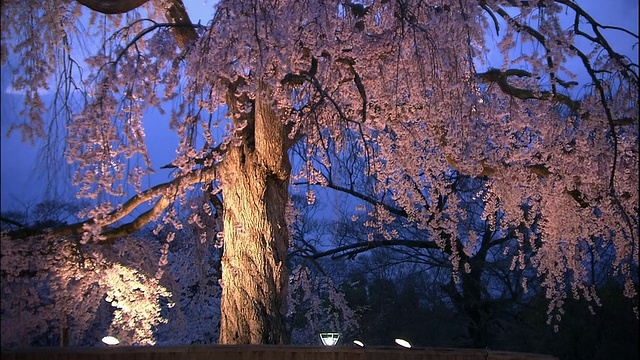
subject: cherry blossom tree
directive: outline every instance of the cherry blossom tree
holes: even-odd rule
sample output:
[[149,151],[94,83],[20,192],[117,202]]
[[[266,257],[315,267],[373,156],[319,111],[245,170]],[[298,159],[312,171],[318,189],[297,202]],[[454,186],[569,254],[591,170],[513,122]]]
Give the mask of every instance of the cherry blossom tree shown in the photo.
[[[454,201],[439,209],[439,197],[451,185],[446,175],[452,171],[487,179],[486,213],[504,212],[504,225],[532,225],[531,213],[540,214],[541,242],[519,243],[520,250],[533,249],[532,261],[555,310],[570,293],[592,296],[592,289],[584,285],[586,249],[595,237],[605,239],[615,250],[614,270],[626,278],[626,295],[635,294],[631,270],[638,262],[638,66],[606,40],[611,30],[637,42],[637,35],[620,27],[603,25],[576,3],[568,0],[392,1],[219,1],[212,19],[206,25],[192,23],[181,0],[134,1],[80,0],[34,2],[3,1],[2,11],[2,64],[15,65],[12,88],[24,92],[23,118],[13,128],[28,140],[47,137],[50,125],[41,91],[53,88],[52,120],[66,123],[66,159],[78,169],[73,178],[79,196],[95,200],[97,205],[82,214],[86,220],[49,231],[48,236],[77,238],[81,242],[110,243],[159,218],[172,223],[171,208],[186,203],[189,190],[201,188],[211,193],[200,206],[206,215],[219,219],[207,236],[223,241],[220,343],[288,343],[286,316],[288,273],[285,263],[289,242],[287,218],[289,182],[293,179],[326,186],[320,171],[334,168],[331,152],[361,158],[365,165],[360,175],[372,193],[392,198],[414,226],[455,235],[458,231],[456,222],[433,222],[434,217],[459,211]],[[169,127],[179,135],[171,181],[144,189],[142,180],[155,169],[145,141],[150,109],[165,113],[168,109]],[[395,217],[383,206],[375,206],[371,230],[393,239],[384,229]],[[289,153],[293,145],[302,143],[310,160],[292,168]],[[132,220],[125,217],[147,203],[147,207]],[[500,64],[492,63],[492,48],[500,52]],[[120,203],[129,185],[136,194]],[[462,266],[459,253],[452,252],[451,262]],[[451,240],[441,237],[436,244],[445,249]],[[193,223],[208,223],[194,211]],[[159,263],[166,267],[167,251],[160,255]],[[93,49],[85,45],[92,39],[99,39]],[[226,117],[214,116],[222,108]],[[578,62],[578,73],[569,64]]]

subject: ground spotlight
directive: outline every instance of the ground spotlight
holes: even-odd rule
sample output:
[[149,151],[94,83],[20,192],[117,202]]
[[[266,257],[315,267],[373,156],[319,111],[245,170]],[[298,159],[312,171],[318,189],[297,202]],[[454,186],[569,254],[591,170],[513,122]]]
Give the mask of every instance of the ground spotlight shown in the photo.
[[321,334],[320,332],[320,337],[323,344],[323,345],[328,346],[332,346],[336,345],[338,341],[340,336],[340,332],[322,332]]
[[119,344],[119,340],[113,336],[106,336],[101,339],[103,343],[107,345],[112,346]]
[[411,345],[407,340],[399,338],[394,339],[395,343],[403,347],[407,348],[411,348]]

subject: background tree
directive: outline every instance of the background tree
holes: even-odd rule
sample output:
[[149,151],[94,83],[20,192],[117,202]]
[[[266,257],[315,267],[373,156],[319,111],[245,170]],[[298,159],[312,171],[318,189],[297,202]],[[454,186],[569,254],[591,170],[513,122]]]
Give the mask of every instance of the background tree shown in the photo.
[[[344,186],[351,189],[350,194],[373,201],[369,205],[384,207],[391,213],[396,214],[396,220],[385,225],[383,234],[387,234],[389,240],[380,236],[368,237],[376,223],[366,217],[344,221],[336,230],[338,241],[330,250],[320,251],[314,249],[307,251],[308,257],[319,258],[330,255],[334,258],[354,258],[359,254],[371,251],[377,251],[372,260],[366,261],[369,272],[387,274],[375,276],[373,285],[385,282],[394,294],[389,299],[397,297],[396,302],[406,299],[430,298],[433,307],[442,302],[451,306],[461,317],[456,320],[461,330],[456,336],[458,346],[485,348],[491,342],[489,338],[499,332],[499,323],[510,310],[507,305],[513,305],[522,300],[530,285],[524,280],[531,278],[535,285],[534,269],[524,259],[533,256],[530,250],[523,250],[520,266],[516,267],[518,238],[536,236],[534,220],[529,227],[502,226],[503,215],[498,211],[487,213],[485,209],[486,182],[453,173],[451,187],[439,199],[440,215],[434,217],[432,229],[419,229],[406,219],[407,214],[390,200],[378,199],[355,192],[356,186]],[[400,325],[404,323],[396,313],[389,313],[392,319],[380,321],[387,327],[396,322]],[[429,294],[422,293],[419,297],[413,290],[418,282],[429,289]],[[411,305],[391,307],[398,310],[420,308],[420,303]],[[456,234],[447,230],[447,223],[456,223]],[[455,205],[455,213],[445,210]],[[388,339],[390,334],[383,333],[380,337]],[[443,247],[438,244],[445,240],[447,245]],[[451,263],[457,256],[459,263]],[[424,278],[420,281],[415,280],[419,276]],[[420,333],[431,332],[426,329]],[[384,250],[378,248],[393,248]]]
[[[390,340],[402,334],[407,338],[420,334],[412,343],[423,346],[470,347],[559,354],[572,358],[586,358],[588,354],[619,352],[619,358],[633,358],[636,342],[632,336],[623,336],[614,340],[603,334],[610,332],[604,315],[616,308],[619,300],[610,299],[610,303],[600,297],[600,291],[609,296],[614,287],[622,298],[624,283],[620,277],[611,273],[614,254],[607,243],[594,239],[584,284],[593,290],[592,297],[581,299],[573,293],[567,300],[570,306],[561,310],[562,323],[539,305],[546,293],[530,262],[517,258],[520,240],[539,237],[535,219],[530,226],[502,228],[503,213],[485,214],[485,181],[457,175],[448,195],[441,198],[443,205],[452,201],[460,201],[456,220],[459,230],[454,243],[460,254],[461,264],[458,270],[450,263],[451,248],[439,249],[436,238],[453,235],[440,231],[435,233],[410,227],[408,223],[396,220],[385,228],[386,232],[395,234],[392,239],[368,238],[372,221],[365,216],[349,219],[344,215],[341,223],[335,227],[334,246],[308,247],[303,253],[312,258],[357,259],[356,264],[349,266],[350,277],[355,285],[347,287],[346,294],[351,307],[363,307],[360,338],[370,345],[391,345]],[[636,309],[637,297],[625,300],[626,305],[616,310],[626,314],[622,332],[635,333],[637,325]],[[384,206],[392,213],[401,213],[390,200],[378,199],[350,190],[350,194],[359,199],[367,199],[377,206]],[[587,331],[592,340],[583,343],[571,340],[577,333]],[[582,320],[599,323],[598,330],[587,330],[584,324],[577,326]],[[529,248],[521,254],[526,259],[536,255],[534,249]],[[357,189],[356,184],[332,185],[336,188]],[[632,281],[637,284],[637,277],[632,275]],[[475,244],[471,237],[474,233],[477,239]],[[410,316],[402,316],[410,308]],[[437,221],[449,221],[444,216]],[[352,204],[343,206],[350,210]]]
[[[577,4],[562,0],[533,3],[499,0],[442,4],[419,1],[325,2],[286,1],[272,2],[220,1],[208,25],[192,24],[181,0],[118,3],[87,0],[30,4],[14,1],[2,2],[2,62],[17,58],[12,87],[25,93],[24,122],[13,127],[30,140],[47,135],[40,89],[48,89],[55,74],[54,119],[66,122],[66,158],[78,168],[73,180],[81,197],[95,198],[97,205],[84,213],[85,221],[56,229],[51,235],[80,237],[81,242],[111,241],[140,229],[145,224],[168,214],[168,206],[185,201],[189,189],[199,185],[212,193],[201,206],[223,218],[223,228],[213,229],[223,240],[220,343],[288,343],[286,320],[288,274],[285,263],[289,242],[286,219],[289,181],[293,173],[288,151],[303,140],[309,154],[319,158],[295,169],[294,177],[323,185],[319,170],[332,168],[331,153],[352,152],[366,163],[365,176],[373,194],[392,198],[416,227],[454,235],[438,241],[438,248],[449,249],[454,270],[466,263],[455,243],[459,227],[454,221],[434,222],[433,217],[456,213],[456,201],[439,208],[439,199],[452,184],[447,175],[453,171],[489,178],[490,212],[503,211],[505,225],[530,225],[529,212],[540,214],[540,243],[520,244],[519,259],[528,245],[536,251],[531,259],[551,301],[551,312],[560,308],[569,292],[591,297],[592,289],[584,285],[586,248],[596,237],[611,243],[615,251],[614,267],[625,279],[626,296],[636,294],[630,270],[638,263],[638,105],[638,65],[611,47],[602,33],[605,29],[625,33],[637,42],[637,35],[620,28],[601,25]],[[169,113],[169,125],[181,138],[171,167],[177,170],[172,181],[142,190],[142,179],[153,171],[145,137],[144,117],[152,107],[164,113],[167,102],[176,105]],[[577,58],[588,78],[578,100],[562,89],[574,86],[567,61]],[[377,205],[372,230],[388,238],[385,226],[395,220],[386,208]],[[83,64],[74,59],[86,33],[102,39]],[[78,25],[86,10],[80,4],[104,14],[128,14],[104,17],[90,11],[87,30]],[[121,220],[138,206],[151,201],[152,206],[129,222]],[[499,48],[503,62],[498,69],[488,62],[490,49]],[[126,183],[137,193],[124,202]],[[560,23],[568,12],[573,23],[568,29]],[[498,34],[495,44],[488,44],[487,31]],[[224,118],[214,116],[222,105],[227,112]],[[592,42],[586,51],[578,39]]]

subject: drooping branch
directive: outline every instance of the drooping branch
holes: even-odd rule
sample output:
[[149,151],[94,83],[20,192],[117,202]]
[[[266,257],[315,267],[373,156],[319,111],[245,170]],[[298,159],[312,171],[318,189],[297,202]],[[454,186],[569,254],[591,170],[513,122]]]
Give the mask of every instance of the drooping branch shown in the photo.
[[551,92],[554,96],[558,96],[556,85],[556,76],[554,60],[550,53],[550,49],[548,45],[544,35],[537,30],[527,25],[517,21],[513,18],[502,8],[498,7],[496,11],[501,17],[515,28],[519,32],[526,33],[535,38],[545,50],[547,54],[546,59],[547,65],[550,71],[549,73],[551,80]]
[[[549,41],[544,34],[532,27],[519,21],[502,8],[491,9],[486,1],[480,0],[478,5],[492,17],[497,32],[499,29],[499,25],[494,12],[501,17],[518,32],[528,34],[538,42],[546,51],[546,60],[552,82],[550,90],[535,90],[513,86],[509,81],[509,77],[532,78],[537,75],[521,69],[509,69],[505,70],[491,69],[485,72],[475,74],[476,80],[484,84],[496,83],[504,94],[523,100],[536,100],[554,102],[564,105],[574,112],[579,112],[582,106],[581,102],[557,91],[556,85],[568,88],[578,83],[560,80],[555,73],[556,66],[551,54]],[[468,175],[475,176],[491,176],[503,167],[508,168],[511,164],[492,164],[485,160],[480,160],[481,170],[477,173]],[[525,164],[524,168],[539,178],[547,178],[552,174],[547,165],[542,164]],[[564,191],[583,207],[589,202],[579,190],[568,190]],[[638,121],[624,117],[620,119],[609,118],[613,134],[613,125],[620,126],[632,124]],[[444,154],[448,165],[460,172],[465,173],[456,159],[450,155]],[[439,143],[442,148],[447,148],[446,129],[439,138]],[[533,6],[528,2],[512,1],[511,5],[518,7]],[[609,51],[612,58],[621,59],[608,45],[603,47]],[[594,72],[588,60],[583,60],[585,67],[590,73]],[[608,103],[600,90],[603,105],[608,111]],[[570,50],[580,53],[577,49],[570,44],[564,44]],[[427,31],[422,27],[412,22],[411,24],[422,31]],[[614,158],[617,157],[617,151],[614,147]],[[594,83],[599,86],[599,82],[594,77]],[[633,83],[633,77],[629,80]],[[612,113],[607,111],[608,116]],[[607,42],[602,38],[602,42]]]
[[[601,46],[609,57],[617,63],[624,78],[630,81],[630,86],[638,86],[638,73],[632,69],[638,65],[625,61],[625,57],[615,51],[601,33],[599,29],[605,29],[621,31],[637,39],[638,35],[619,27],[601,25],[579,6],[573,2],[565,0],[557,0],[555,1],[575,11],[575,17],[573,28],[575,34]],[[539,96],[528,90],[514,88],[505,80],[508,76],[513,75],[530,77],[530,74],[522,70],[508,70],[501,74],[497,72],[498,78],[490,81],[497,82],[503,92],[522,99],[530,99],[534,98],[546,100],[551,98],[567,105],[573,110],[579,108],[580,103],[572,100],[568,96],[558,93],[555,86],[556,83],[566,87],[573,84],[558,79],[553,71],[555,67],[552,57],[547,55],[547,63],[552,81],[551,92],[541,92]],[[532,27],[517,21],[504,9],[498,7],[494,10],[519,32],[528,34],[537,40],[549,54],[549,45],[545,35]],[[592,66],[588,60],[582,59],[585,67],[591,76],[594,84],[598,85],[599,81],[594,75],[597,71]],[[586,19],[594,35],[586,33],[580,29],[580,18]],[[634,121],[624,118],[619,120],[610,119],[610,125],[623,125]],[[482,0],[479,5],[495,19],[493,11],[487,7],[486,1]],[[517,5],[515,1],[509,2],[514,6],[532,6],[528,1],[524,1]],[[579,50],[573,44],[565,44],[569,49],[576,52],[582,57]],[[490,72],[496,69],[492,69],[486,73],[477,75],[484,75],[485,80],[490,77]],[[606,111],[609,106],[608,101],[602,101]],[[510,71],[514,73],[508,75]]]
[[[172,181],[155,186],[141,193],[134,196],[117,209],[100,219],[92,219],[69,225],[43,230],[24,227],[9,233],[10,238],[21,238],[27,236],[37,236],[47,234],[54,236],[80,235],[96,225],[102,227],[101,236],[108,240],[112,240],[132,233],[140,229],[146,224],[155,219],[170,205],[181,187],[213,179],[215,173],[209,168],[203,168],[188,174],[178,177]],[[189,43],[197,39],[197,34],[194,27],[200,25],[193,25],[181,0],[171,0],[168,7],[162,10],[167,18],[168,23],[161,23],[153,22],[153,26],[144,30],[133,39],[125,49],[135,44],[141,37],[158,28],[169,27],[181,49],[186,49]],[[79,3],[95,11],[105,14],[119,14],[131,11],[145,4],[148,0],[119,1],[115,0],[78,0]],[[143,203],[155,201],[152,208],[139,215],[131,222],[113,227],[109,227],[122,219]],[[118,57],[122,56],[124,50]]]
[[[612,199],[615,206],[618,207],[628,228],[629,228],[630,234],[634,234],[634,228],[627,212],[618,198],[618,197],[615,185],[615,178],[617,169],[618,157],[618,137],[616,133],[615,126],[619,126],[628,122],[626,118],[619,120],[613,118],[612,112],[607,102],[607,97],[604,89],[600,81],[597,79],[595,71],[588,65],[588,60],[587,56],[576,48],[572,46],[572,49],[576,52],[586,68],[590,76],[594,82],[594,85],[600,97],[600,99],[604,108],[612,139],[613,157],[609,179],[609,195]],[[635,79],[635,86],[637,86],[637,76],[636,78],[631,77],[630,80],[633,85]],[[583,206],[584,199],[573,197]],[[635,123],[636,120],[630,124]]]
[[[119,53],[115,60],[114,59],[113,64],[117,65],[120,60],[127,52],[130,48],[136,45],[136,44],[141,38],[157,29],[162,28],[170,28],[174,32],[174,36],[176,40],[180,46],[180,48],[184,49],[186,45],[186,40],[182,37],[175,37],[175,31],[181,32],[177,29],[188,28],[195,33],[195,27],[203,27],[200,25],[196,25],[189,23],[159,23],[152,21],[152,25],[146,28],[141,31],[130,41],[125,46]],[[183,41],[182,43],[179,41]]]
[[[565,0],[554,0],[576,12],[573,27],[574,33],[602,47],[609,58],[614,61],[623,77],[629,82],[629,87],[638,87],[638,65],[628,61],[624,56],[616,52],[602,34],[601,29],[617,30],[638,39],[638,35],[619,27],[604,26],[599,23],[578,5],[573,2]],[[631,119],[626,117],[619,119],[614,119],[610,104],[601,80],[597,75],[603,71],[594,68],[590,61],[589,57],[572,44],[564,44],[579,57],[592,81],[604,110],[607,120],[613,145],[613,160],[609,180],[609,195],[614,199],[614,203],[620,204],[617,198],[615,186],[615,179],[617,168],[618,152],[618,137],[615,127],[637,123],[637,119]],[[485,73],[477,75],[482,81],[497,82],[503,92],[522,99],[536,98],[545,100],[551,98],[567,105],[574,110],[579,109],[580,104],[561,94],[557,94],[553,82],[551,93],[541,92],[538,97],[530,91],[511,87],[507,80],[509,70],[502,72],[492,69]],[[517,31],[526,33],[535,38],[545,49],[549,53],[547,41],[539,31],[525,24],[518,22],[503,9],[499,7],[495,10],[503,19],[514,26]],[[580,194],[573,191],[567,191],[583,208],[587,204]],[[593,34],[593,36],[581,30],[581,18],[585,19]],[[629,228],[633,231],[625,209],[620,208]],[[516,70],[515,76],[529,76],[531,75],[521,70]],[[553,63],[551,58],[547,56],[549,68],[553,70]],[[529,7],[529,2],[521,5]],[[514,0],[511,5],[517,6]],[[555,75],[551,72],[552,81]],[[480,2],[485,5],[485,0]],[[570,105],[575,103],[575,108]]]
[[[602,29],[610,29],[624,32],[626,34],[638,39],[638,35],[619,27],[604,26],[600,24],[578,5],[566,0],[555,0],[562,4],[575,11],[574,29],[574,33],[600,45],[606,52],[609,58],[613,59],[616,63],[622,76],[628,81],[630,87],[638,88],[638,65],[630,62],[626,61],[624,56],[614,51],[609,43],[599,30]],[[606,92],[600,80],[597,76],[598,71],[592,67],[586,54],[585,54],[573,45],[569,46],[579,57],[592,80],[598,94],[606,115],[613,147],[613,160],[610,173],[609,182],[609,195],[613,200],[614,205],[618,206],[633,238],[634,228],[628,214],[619,200],[615,186],[615,180],[619,150],[618,147],[618,136],[615,127],[628,124],[633,124],[638,121],[626,118],[618,119],[614,119],[613,115]],[[589,35],[580,29],[580,18],[585,18],[590,26],[594,36]],[[583,206],[583,202],[578,201]]]
[[479,3],[482,9],[486,11],[489,14],[493,21],[495,29],[496,29],[496,35],[499,35],[500,31],[500,27],[497,19],[495,15],[492,10],[488,7],[485,0],[483,0],[479,2]]
[[[347,57],[342,57],[335,60],[335,63],[344,65],[348,67],[349,71],[353,76],[354,83],[362,100],[361,115],[360,121],[350,118],[345,112],[338,100],[337,100],[328,93],[316,75],[318,67],[318,61],[315,57],[311,57],[310,71],[301,71],[298,73],[288,73],[280,80],[280,84],[293,86],[308,83],[317,91],[320,97],[311,108],[315,110],[315,105],[319,104],[327,100],[332,105],[340,119],[347,123],[355,125],[363,143],[363,147],[367,164],[367,175],[370,175],[370,150],[364,135],[363,124],[366,123],[368,102],[365,88],[361,77],[355,69],[355,60]],[[302,134],[296,134],[295,139],[300,139]],[[330,59],[329,53],[324,52],[323,55]]]

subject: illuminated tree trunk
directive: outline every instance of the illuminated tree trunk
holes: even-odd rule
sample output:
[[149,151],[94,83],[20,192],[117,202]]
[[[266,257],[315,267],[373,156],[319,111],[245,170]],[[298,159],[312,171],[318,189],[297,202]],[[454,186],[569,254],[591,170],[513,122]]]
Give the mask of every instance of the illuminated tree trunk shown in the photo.
[[226,154],[222,166],[224,206],[224,254],[222,260],[222,284],[220,344],[285,344],[289,342],[289,334],[286,324],[286,314],[288,275],[286,264],[288,237],[285,209],[288,198],[288,188],[290,168],[287,152],[287,137],[284,126],[274,113],[270,106],[256,99],[254,112],[249,115],[247,127],[243,131],[243,141],[241,145],[230,148]]

